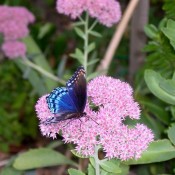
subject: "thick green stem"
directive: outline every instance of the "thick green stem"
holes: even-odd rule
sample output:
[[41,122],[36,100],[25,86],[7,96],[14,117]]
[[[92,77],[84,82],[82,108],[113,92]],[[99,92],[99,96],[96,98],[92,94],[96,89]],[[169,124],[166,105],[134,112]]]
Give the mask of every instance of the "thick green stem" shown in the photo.
[[89,24],[89,16],[87,12],[86,15],[84,26],[84,31],[85,35],[84,42],[84,65],[85,71],[87,71],[87,67],[88,57],[88,49],[89,35],[89,28],[88,30]]
[[100,169],[98,155],[98,146],[95,146],[95,152],[94,156],[95,164],[95,169],[96,175],[100,175]]
[[47,77],[64,85],[66,83],[61,79],[60,79],[52,74],[48,72],[41,67],[38,66],[32,62],[28,59],[27,58],[23,58],[22,60],[23,62],[22,63],[36,70]]

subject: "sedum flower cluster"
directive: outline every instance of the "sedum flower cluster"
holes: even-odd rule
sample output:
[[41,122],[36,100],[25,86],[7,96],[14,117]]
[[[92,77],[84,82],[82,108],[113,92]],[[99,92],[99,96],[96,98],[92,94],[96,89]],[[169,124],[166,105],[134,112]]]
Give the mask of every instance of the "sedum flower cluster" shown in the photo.
[[[87,115],[79,120],[80,119],[73,119],[67,120],[52,124],[47,125],[43,124],[47,118],[54,115],[49,111],[46,99],[47,95],[42,96],[38,101],[36,105],[36,109],[37,115],[40,121],[40,128],[43,135],[49,137],[56,138],[57,133],[61,131],[63,139],[65,143],[74,143],[76,146],[76,151],[81,154],[85,156],[92,156],[94,153],[94,149],[95,145],[100,145],[105,153],[106,157],[110,159],[113,158],[117,158],[123,160],[127,160],[131,158],[140,158],[142,152],[147,149],[150,142],[153,141],[153,135],[152,131],[142,124],[137,124],[133,127],[124,124],[124,120],[129,117],[129,118],[138,120],[140,117],[140,109],[138,103],[134,101],[133,96],[133,91],[129,84],[113,78],[105,76],[101,76],[94,79],[88,83],[88,98],[91,102],[87,102],[86,106],[85,111]],[[92,109],[92,104],[99,108],[96,110]]]
[[32,13],[27,10],[26,8],[22,7],[11,7],[3,5],[0,7],[1,16],[0,14],[0,32],[3,36],[4,40],[4,42],[2,45],[2,49],[4,53],[8,58],[12,59],[18,57],[22,56],[21,57],[25,56],[26,50],[26,49],[25,45],[19,40],[27,36],[29,32],[28,28],[28,24],[34,22],[35,18]]
[[120,4],[115,0],[57,0],[57,8],[58,12],[69,16],[74,19],[80,16],[85,11],[87,11],[90,16],[97,19],[100,23],[106,26],[111,27],[111,26],[119,21],[121,17],[121,13]]

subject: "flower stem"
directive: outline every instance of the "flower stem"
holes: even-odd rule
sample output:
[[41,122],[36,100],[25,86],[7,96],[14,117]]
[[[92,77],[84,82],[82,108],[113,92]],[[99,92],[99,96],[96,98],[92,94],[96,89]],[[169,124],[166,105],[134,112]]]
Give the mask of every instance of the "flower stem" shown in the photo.
[[22,63],[36,70],[47,77],[64,85],[65,83],[65,81],[57,77],[49,72],[48,72],[41,67],[38,66],[32,62],[28,59],[27,58],[23,58],[22,60],[23,62]]
[[95,169],[96,175],[100,175],[100,169],[98,155],[98,147],[96,144],[95,149],[94,159],[95,161]]
[[85,71],[87,71],[87,67],[88,55],[88,49],[89,35],[89,29],[88,31],[89,23],[89,16],[87,12],[86,14],[84,26],[84,31],[85,35],[84,42],[84,65]]

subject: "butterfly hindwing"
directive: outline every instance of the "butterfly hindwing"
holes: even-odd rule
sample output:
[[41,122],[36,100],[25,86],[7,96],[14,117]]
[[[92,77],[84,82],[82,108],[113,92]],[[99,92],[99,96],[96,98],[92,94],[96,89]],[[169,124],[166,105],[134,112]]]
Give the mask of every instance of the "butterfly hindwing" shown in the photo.
[[76,112],[76,110],[75,106],[72,102],[72,100],[71,100],[67,90],[65,87],[59,87],[61,88],[57,88],[52,91],[46,98],[48,106],[51,112],[51,113],[56,114],[60,113],[58,114],[69,112]]

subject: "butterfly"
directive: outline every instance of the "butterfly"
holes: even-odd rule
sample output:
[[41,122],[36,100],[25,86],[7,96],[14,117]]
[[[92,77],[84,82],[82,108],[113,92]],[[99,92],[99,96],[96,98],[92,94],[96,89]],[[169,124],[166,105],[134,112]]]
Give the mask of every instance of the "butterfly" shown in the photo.
[[82,118],[80,117],[87,115],[84,111],[87,99],[87,85],[85,75],[85,71],[83,66],[80,66],[73,75],[67,82],[65,87],[59,87],[55,89],[46,97],[46,101],[48,105],[50,112],[55,115],[54,116],[47,119],[44,123],[44,124],[48,124],[57,123],[64,120],[71,119],[75,119]]

